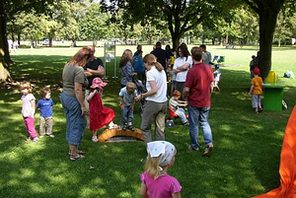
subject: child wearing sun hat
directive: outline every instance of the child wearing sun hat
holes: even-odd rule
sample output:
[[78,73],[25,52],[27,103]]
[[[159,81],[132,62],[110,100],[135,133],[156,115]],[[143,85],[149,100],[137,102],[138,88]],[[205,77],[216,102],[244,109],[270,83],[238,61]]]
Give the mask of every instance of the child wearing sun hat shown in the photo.
[[93,79],[90,92],[88,96],[87,95],[87,99],[89,102],[89,108],[90,130],[91,130],[93,134],[92,139],[93,143],[98,141],[97,135],[97,131],[101,128],[107,125],[109,126],[109,128],[115,127],[115,123],[114,125],[113,121],[115,118],[115,111],[112,109],[103,105],[102,97],[103,89],[107,84],[108,83],[103,82],[101,78],[97,77]]

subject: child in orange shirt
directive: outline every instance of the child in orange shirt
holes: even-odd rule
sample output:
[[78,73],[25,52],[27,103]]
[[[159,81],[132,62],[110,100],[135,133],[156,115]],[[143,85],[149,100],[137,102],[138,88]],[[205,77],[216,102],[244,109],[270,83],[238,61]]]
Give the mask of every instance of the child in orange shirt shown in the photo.
[[257,66],[253,71],[254,76],[251,81],[251,87],[249,93],[251,96],[252,94],[252,106],[255,110],[256,113],[261,112],[262,112],[261,97],[262,93],[263,95],[263,91],[262,87],[263,81],[261,77],[259,76],[260,72],[260,70]]

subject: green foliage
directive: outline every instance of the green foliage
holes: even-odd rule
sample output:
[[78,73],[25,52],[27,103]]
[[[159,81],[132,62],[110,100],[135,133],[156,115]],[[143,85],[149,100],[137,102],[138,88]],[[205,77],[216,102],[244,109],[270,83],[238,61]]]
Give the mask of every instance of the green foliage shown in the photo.
[[92,3],[88,5],[87,5],[85,9],[85,12],[83,16],[79,21],[80,31],[80,38],[83,40],[99,40],[107,37],[106,33],[108,28],[107,23],[107,21],[109,18],[107,14],[102,12],[98,3]]
[[[274,39],[278,41],[278,46],[282,45],[281,44],[281,41],[285,41],[284,40],[288,41],[288,44],[292,43],[291,42],[291,38],[295,36],[296,34],[296,14],[289,16],[285,15],[283,11],[279,13],[277,21],[277,25],[275,30]],[[287,44],[286,42],[285,44]]]
[[18,17],[14,24],[15,25],[17,29],[21,30],[21,32],[23,35],[23,39],[25,39],[33,41],[37,41],[41,39],[45,33],[46,32],[47,22],[46,17],[45,15],[37,16],[33,13],[27,14],[23,12],[16,16]]
[[205,21],[210,21],[219,16],[225,16],[229,13],[228,9],[232,8],[232,6],[236,5],[236,1],[232,1],[229,5],[228,0],[220,1],[219,2],[210,0],[206,1],[195,0],[193,1],[182,0],[172,1],[147,0],[143,1],[131,0],[112,0],[110,1],[102,1],[103,7],[115,14],[118,10],[123,12],[123,19],[125,24],[134,24],[139,22],[146,23],[151,20],[152,24],[156,24],[160,25],[162,21],[164,22],[171,35],[173,45],[174,49],[179,43],[180,38],[184,35],[184,33],[192,29],[202,22]]

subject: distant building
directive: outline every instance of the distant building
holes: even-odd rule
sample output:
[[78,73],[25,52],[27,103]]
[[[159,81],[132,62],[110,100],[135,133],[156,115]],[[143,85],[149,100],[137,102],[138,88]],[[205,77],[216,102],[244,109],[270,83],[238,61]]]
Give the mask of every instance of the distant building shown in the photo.
[[296,45],[296,38],[292,38],[292,45]]

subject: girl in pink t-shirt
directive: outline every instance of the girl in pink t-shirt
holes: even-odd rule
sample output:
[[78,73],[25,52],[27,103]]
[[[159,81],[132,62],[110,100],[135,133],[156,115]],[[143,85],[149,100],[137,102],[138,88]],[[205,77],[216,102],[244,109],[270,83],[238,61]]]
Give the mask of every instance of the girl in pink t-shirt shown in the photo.
[[32,93],[32,87],[30,83],[31,82],[22,82],[20,86],[21,93],[23,94],[21,98],[22,102],[22,115],[27,132],[30,140],[34,141],[32,142],[37,142],[38,140],[37,133],[35,127],[35,121],[34,117],[35,113],[35,98],[33,94]]
[[147,148],[148,156],[145,165],[145,172],[142,173],[140,177],[142,182],[141,189],[140,193],[142,197],[147,198],[181,198],[181,188],[182,188],[180,184],[176,178],[171,176],[167,173],[167,169],[173,165],[175,160],[176,150],[175,146],[169,142],[165,141],[155,141],[147,143]]

